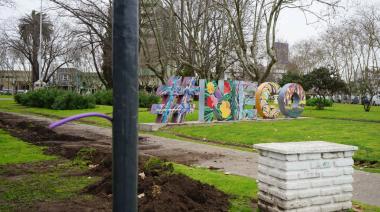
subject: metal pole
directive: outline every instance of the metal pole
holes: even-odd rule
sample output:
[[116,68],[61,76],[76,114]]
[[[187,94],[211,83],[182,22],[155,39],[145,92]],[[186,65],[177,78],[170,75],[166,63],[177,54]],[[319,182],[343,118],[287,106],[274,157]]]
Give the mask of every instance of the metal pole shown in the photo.
[[138,67],[138,33],[139,29],[138,18],[138,0],[113,0],[113,95],[114,99],[113,116],[113,211],[118,212],[125,212],[123,211],[133,212],[137,211],[137,184],[138,160],[137,145],[138,133],[137,129],[138,99],[138,77],[137,73]]
[[39,33],[40,31],[39,36],[39,50],[38,54],[39,58],[38,57],[39,69],[39,79],[41,82],[42,78],[42,23],[43,19],[42,8],[42,0],[41,0],[40,5],[40,23],[39,30],[40,28]]

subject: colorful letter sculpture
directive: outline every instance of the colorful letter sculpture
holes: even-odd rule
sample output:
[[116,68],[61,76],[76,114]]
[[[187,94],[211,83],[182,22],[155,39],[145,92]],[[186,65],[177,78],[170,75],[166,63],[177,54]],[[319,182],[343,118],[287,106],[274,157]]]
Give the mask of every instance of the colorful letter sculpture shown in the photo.
[[278,107],[277,95],[280,87],[277,83],[269,82],[265,82],[260,85],[256,93],[256,105],[257,113],[264,118],[274,119],[278,117],[280,113],[280,111]]
[[239,106],[239,120],[251,120],[256,118],[256,114],[255,103],[255,95],[257,88],[257,83],[251,82],[240,81],[239,80],[238,85],[239,100],[238,98]]
[[301,85],[294,83],[288,83],[281,88],[278,99],[279,107],[282,114],[283,114],[287,117],[296,118],[300,116],[304,109],[305,103],[306,105],[305,93]]
[[191,104],[192,100],[195,95],[199,95],[199,88],[195,86],[196,81],[196,77],[184,77],[172,76],[169,80],[167,85],[163,85],[159,87],[156,93],[157,95],[162,96],[162,104],[154,104],[151,109],[151,113],[157,114],[156,123],[167,123],[170,121],[174,123],[180,123],[184,121],[186,114],[193,112],[195,108],[195,104]]
[[214,120],[223,121],[237,120],[250,119],[256,119],[256,111],[254,108],[255,102],[254,95],[256,91],[257,87],[257,83],[250,82],[226,80],[212,81],[200,80],[199,112],[199,120],[209,122]]
[[210,122],[214,120],[221,121],[244,120],[249,120],[256,119],[258,115],[267,119],[276,119],[281,113],[287,117],[296,118],[300,116],[304,109],[305,103],[305,93],[301,85],[293,83],[286,84],[282,89],[277,83],[271,82],[262,83],[259,87],[257,83],[251,82],[227,80],[209,81],[202,79],[199,80],[199,87],[196,87],[196,77],[183,77],[173,76],[169,80],[168,84],[160,86],[157,91],[157,95],[162,96],[162,104],[153,104],[150,113],[157,114],[156,123],[166,123],[171,122],[176,123],[180,123],[184,121],[186,114],[194,112],[195,105],[191,103],[194,96],[199,94],[199,113],[198,120],[201,122],[205,121]]
[[238,107],[236,87],[236,83],[233,81],[225,81],[221,80],[218,84],[216,81],[206,81],[205,93],[204,120],[207,121],[212,121],[214,118],[220,121],[238,120]]

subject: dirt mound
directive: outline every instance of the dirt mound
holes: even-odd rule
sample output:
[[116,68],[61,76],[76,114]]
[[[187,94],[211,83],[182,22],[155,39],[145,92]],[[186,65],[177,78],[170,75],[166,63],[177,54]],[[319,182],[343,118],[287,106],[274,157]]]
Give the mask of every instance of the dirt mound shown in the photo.
[[[188,177],[183,175],[175,174],[171,173],[170,168],[165,165],[160,167],[155,166],[145,167],[140,172],[138,182],[139,206],[139,211],[153,212],[190,211],[197,211],[201,212],[206,211],[228,211],[229,205],[228,196],[214,187],[206,184],[203,184]],[[109,174],[96,184],[91,185],[84,190],[85,193],[90,193],[99,196],[111,198],[112,196],[112,176]]]
[[148,177],[143,180],[139,180],[139,194],[144,194],[144,197],[139,199],[139,211],[201,211],[199,212],[208,211],[228,211],[229,205],[227,195],[217,190],[213,187],[199,182],[182,175],[164,175],[159,177]]
[[1,124],[3,128],[10,129],[11,133],[15,136],[27,141],[31,142],[52,141],[68,141],[72,142],[79,141],[90,140],[85,138],[81,137],[63,134],[59,134],[47,128],[47,123],[43,122],[20,121],[19,120],[15,122],[8,122],[5,124],[3,120]]
[[[25,141],[40,145],[48,146],[47,153],[59,155],[69,159],[79,157],[89,162],[93,167],[87,172],[82,174],[93,176],[103,176],[103,180],[87,187],[83,192],[97,195],[99,206],[102,202],[110,206],[106,207],[98,207],[95,209],[88,201],[80,202],[82,201],[69,200],[61,202],[44,203],[42,202],[34,206],[37,211],[64,211],[62,205],[69,206],[73,211],[100,210],[104,210],[109,211],[112,198],[112,155],[110,141],[108,146],[104,144],[104,140],[92,140],[85,137],[72,136],[66,133],[59,134],[47,128],[48,123],[43,121],[36,121],[24,119],[20,116],[0,113],[0,128],[6,129],[14,136],[20,138]],[[140,155],[139,162],[139,168],[138,193],[140,194],[139,203],[139,211],[165,212],[178,211],[228,211],[229,206],[228,195],[227,195],[213,187],[193,180],[187,176],[181,175],[173,174],[173,167],[156,159],[152,160],[146,156]],[[156,149],[145,142],[145,138],[140,138],[140,143],[145,148]],[[20,173],[28,167],[19,167]],[[15,173],[10,173],[10,175],[18,175]]]

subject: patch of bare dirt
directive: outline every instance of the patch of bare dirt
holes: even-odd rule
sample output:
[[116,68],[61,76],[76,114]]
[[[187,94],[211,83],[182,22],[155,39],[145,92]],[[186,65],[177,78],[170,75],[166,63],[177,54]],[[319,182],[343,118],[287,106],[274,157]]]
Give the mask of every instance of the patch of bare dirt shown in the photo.
[[[140,173],[138,181],[139,206],[139,211],[154,212],[159,212],[163,211],[167,212],[196,211],[202,212],[205,211],[228,211],[229,205],[228,197],[229,196],[209,185],[203,184],[186,176],[171,173],[172,169],[170,165],[155,164],[147,168],[144,164],[146,162],[146,158],[140,158],[139,168],[140,166]],[[112,177],[110,173],[97,183],[90,186],[85,189],[84,192],[93,194],[104,197],[112,197]]]
[[[111,141],[98,140],[92,138],[96,136],[74,136],[82,134],[77,132],[72,134],[62,133],[58,133],[47,128],[49,123],[44,121],[37,121],[23,118],[25,117],[0,112],[0,127],[8,131],[14,136],[26,141],[39,145],[48,146],[46,153],[58,155],[68,159],[72,159],[83,153],[81,150],[91,147],[91,151],[86,152],[81,157],[85,156],[92,168],[83,175],[103,176],[102,180],[86,188],[82,194],[91,194],[95,195],[95,199],[73,199],[56,202],[40,202],[27,209],[23,208],[18,209],[17,211],[112,211],[112,166]],[[187,176],[174,174],[164,166],[144,168],[147,157],[140,156],[139,171],[145,175],[139,176],[139,211],[165,212],[178,211],[228,211],[229,205],[228,196],[212,186],[206,185],[188,178]],[[48,162],[44,163],[31,165],[27,164],[7,167],[7,171],[8,175],[14,177],[19,175],[28,174],[29,171],[40,172],[48,171],[49,167],[58,165]],[[174,155],[167,155],[164,159],[190,164],[200,156],[193,153],[184,154],[179,149]],[[159,146],[150,145],[146,143],[144,138],[140,138],[140,148],[142,147],[146,150],[158,150]]]

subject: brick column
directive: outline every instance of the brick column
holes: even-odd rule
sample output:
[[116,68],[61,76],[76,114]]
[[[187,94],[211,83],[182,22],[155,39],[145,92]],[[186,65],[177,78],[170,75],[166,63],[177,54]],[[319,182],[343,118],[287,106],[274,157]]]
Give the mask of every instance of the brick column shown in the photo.
[[318,141],[311,142],[300,142],[278,143],[257,144],[253,146],[260,151],[258,170],[259,191],[258,196],[259,200],[258,204],[261,211],[284,211],[288,212],[292,211],[304,211],[308,212],[319,211],[323,212],[332,211],[338,211],[350,209],[352,205],[351,201],[353,188],[352,189],[353,176],[353,161],[352,156],[358,147]]

